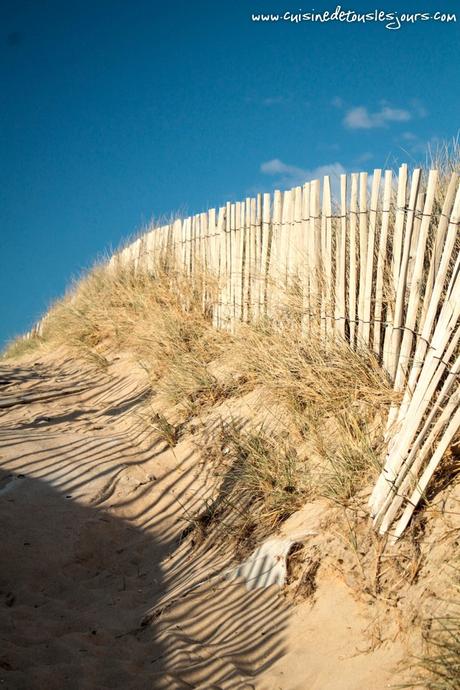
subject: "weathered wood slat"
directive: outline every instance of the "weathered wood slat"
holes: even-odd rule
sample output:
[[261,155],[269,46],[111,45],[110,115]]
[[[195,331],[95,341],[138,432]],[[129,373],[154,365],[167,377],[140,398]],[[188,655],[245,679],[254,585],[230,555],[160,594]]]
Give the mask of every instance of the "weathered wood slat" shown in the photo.
[[389,295],[388,303],[384,345],[384,356],[383,361],[385,370],[391,372],[392,347],[391,349],[394,320],[394,303],[398,287],[402,247],[404,222],[406,210],[406,201],[408,172],[407,165],[402,165],[399,170],[397,190],[396,208],[393,234],[392,241],[392,253],[391,280],[388,289],[392,289],[392,294]]
[[364,314],[364,305],[366,282],[367,258],[368,236],[368,208],[367,197],[368,173],[360,173],[359,178],[359,274],[358,297],[358,311],[357,336],[359,347],[363,346]]
[[371,321],[372,298],[374,271],[374,256],[376,233],[379,193],[381,178],[381,169],[375,169],[373,173],[369,216],[368,235],[368,240],[366,256],[366,263],[365,280],[363,292],[363,313],[362,336],[362,342],[367,348],[370,343]]
[[402,337],[402,328],[404,319],[405,299],[406,294],[408,266],[412,239],[413,223],[421,175],[421,169],[415,169],[412,174],[411,189],[407,212],[404,236],[403,248],[400,261],[399,272],[396,281],[394,319],[393,328],[391,338],[391,347],[389,363],[389,373],[391,378],[394,379],[399,358],[399,354]]
[[357,313],[357,231],[358,209],[358,184],[359,174],[351,174],[351,181],[350,216],[350,233],[349,256],[349,324],[350,334],[349,338],[351,347],[354,348],[356,335]]
[[374,318],[373,350],[377,357],[380,358],[382,351],[382,327],[385,271],[387,264],[388,247],[387,247],[391,205],[392,179],[392,170],[386,170],[385,173],[383,197],[381,214],[382,218],[377,259]]
[[340,177],[340,222],[337,226],[336,245],[336,270],[334,311],[335,329],[342,339],[345,339],[346,313],[346,254],[347,232],[347,176],[343,173]]

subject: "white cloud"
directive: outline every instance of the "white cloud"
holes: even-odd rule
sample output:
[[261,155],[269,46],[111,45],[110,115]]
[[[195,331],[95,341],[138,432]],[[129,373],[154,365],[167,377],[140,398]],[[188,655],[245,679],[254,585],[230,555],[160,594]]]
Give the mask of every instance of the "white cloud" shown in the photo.
[[311,170],[307,171],[309,179],[317,179],[322,177],[328,175],[332,177],[337,178],[342,174],[346,174],[346,170],[342,164],[338,162],[333,163],[317,167]]
[[265,174],[276,178],[273,185],[282,188],[288,188],[300,185],[311,180],[320,179],[326,175],[331,176],[332,180],[337,182],[340,175],[347,172],[341,163],[336,162],[310,169],[300,167],[287,164],[276,158],[261,164],[260,171]]
[[277,175],[281,174],[295,177],[304,175],[304,170],[298,167],[286,164],[279,159],[273,159],[268,161],[261,164],[260,169],[262,173],[270,175]]
[[364,106],[359,106],[349,110],[346,114],[343,123],[348,129],[369,129],[382,127],[386,127],[389,122],[405,122],[412,119],[412,115],[408,110],[393,108],[384,105],[379,111],[372,113]]

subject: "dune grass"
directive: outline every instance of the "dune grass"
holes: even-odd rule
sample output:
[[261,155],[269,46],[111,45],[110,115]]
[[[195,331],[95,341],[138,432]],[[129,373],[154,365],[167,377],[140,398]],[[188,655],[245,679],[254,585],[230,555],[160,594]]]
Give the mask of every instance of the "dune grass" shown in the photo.
[[430,690],[457,690],[459,686],[460,672],[460,614],[448,616],[434,620],[428,638],[428,653],[420,660],[419,665],[424,674],[418,686]]
[[11,359],[18,358],[36,351],[42,343],[42,339],[37,335],[26,338],[20,336],[7,343],[5,349],[1,355],[0,359]]
[[320,335],[301,338],[295,320],[288,319],[281,330],[266,323],[242,328],[233,347],[241,371],[247,379],[266,391],[267,401],[281,406],[284,430],[314,462],[318,487],[322,494],[340,502],[345,502],[366,483],[374,479],[380,468],[383,424],[389,405],[397,398],[389,381],[373,355],[369,351],[354,352],[345,342],[337,341],[324,342]]
[[176,272],[163,270],[159,265],[154,275],[145,272],[137,273],[130,268],[113,271],[103,266],[98,266],[70,291],[68,295],[52,308],[43,330],[43,340],[49,343],[66,345],[83,357],[98,355],[101,359],[111,352],[123,351],[131,352],[148,372],[152,386],[157,390],[160,383],[171,402],[176,403],[183,397],[192,398],[212,389],[215,382],[207,370],[206,364],[217,356],[227,335],[212,328],[209,318],[203,311],[202,297],[191,283]]
[[[145,423],[172,448],[178,443],[177,428],[197,415],[202,417],[212,406],[252,390],[258,391],[258,412],[274,424],[248,420],[245,428],[227,420],[208,442],[208,452],[218,488],[216,499],[204,516],[197,516],[197,525],[206,526],[206,532],[217,527],[240,543],[263,538],[307,501],[322,496],[344,506],[365,486],[375,479],[380,467],[383,421],[396,394],[371,352],[353,352],[345,342],[325,342],[319,334],[302,338],[295,295],[283,304],[281,318],[240,325],[233,334],[213,328],[211,311],[206,306],[203,283],[195,273],[193,281],[170,265],[158,264],[152,272],[97,266],[51,309],[44,325],[42,342],[49,347],[64,345],[98,366],[105,367],[112,353],[130,352],[148,373],[152,391],[163,401],[164,409],[145,416]],[[171,409],[176,410],[173,423],[169,422]]]
[[234,420],[222,424],[220,431],[212,436],[204,449],[204,455],[212,469],[217,488],[213,498],[209,500],[204,511],[197,515],[194,522],[199,535],[202,539],[211,534],[213,539],[232,539],[236,543],[237,551],[246,553],[258,542],[273,532],[277,526],[305,504],[314,493],[310,466],[306,457],[299,453],[288,438],[281,438],[270,433],[261,425],[244,429]]
[[[231,424],[223,425],[214,450],[216,475],[222,482],[220,501],[235,506],[235,514],[242,511],[261,526],[259,532],[267,533],[309,498],[320,495],[344,504],[378,473],[383,421],[394,396],[391,386],[371,353],[353,351],[343,342],[324,342],[319,334],[306,339],[300,336],[295,300],[283,305],[282,328],[278,319],[241,325],[233,335],[214,329],[210,310],[206,308],[206,296],[201,287],[203,283],[196,274],[192,280],[173,267],[159,262],[153,272],[98,266],[70,290],[68,294],[51,309],[44,324],[42,343],[52,347],[63,345],[99,366],[106,366],[110,353],[130,352],[147,371],[153,392],[163,398],[165,406],[181,409],[183,419],[189,419],[214,405],[251,389],[259,390],[260,407],[276,417],[276,428],[273,432],[258,423],[250,424],[244,432]],[[156,414],[150,426],[164,437],[171,446],[178,442],[172,425],[164,423],[166,410]],[[225,362],[225,374],[218,375],[217,361]],[[247,529],[237,521],[239,529]]]
[[457,557],[453,565],[454,579],[450,594],[440,602],[444,614],[424,620],[424,653],[413,661],[412,681],[401,687],[414,689],[431,690],[458,690],[460,678],[460,570]]

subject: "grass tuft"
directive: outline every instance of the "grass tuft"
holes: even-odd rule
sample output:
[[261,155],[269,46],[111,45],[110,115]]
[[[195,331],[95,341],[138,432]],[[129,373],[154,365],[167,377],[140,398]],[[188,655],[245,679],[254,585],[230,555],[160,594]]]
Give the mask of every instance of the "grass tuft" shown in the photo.
[[39,349],[43,341],[37,334],[28,338],[24,338],[21,336],[7,344],[1,356],[2,359],[9,359],[18,358],[36,351]]
[[234,422],[222,424],[219,436],[211,437],[205,452],[213,467],[218,486],[215,498],[207,503],[206,510],[196,517],[197,527],[203,539],[210,531],[236,540],[239,550],[249,550],[253,545],[273,532],[278,525],[299,509],[312,495],[312,484],[306,459],[301,457],[292,443],[287,440],[266,432],[262,425],[248,430],[242,429]]
[[285,431],[299,447],[305,446],[304,453],[316,459],[315,473],[319,493],[340,502],[345,502],[379,473],[383,436],[383,424],[390,404],[398,399],[389,381],[373,355],[368,351],[354,352],[343,342],[326,343],[319,337],[300,338],[298,328],[287,325],[281,331],[265,323],[255,327],[244,327],[234,347],[241,372],[256,386],[263,387],[267,395],[267,404],[275,403],[283,409],[280,415]]
[[426,651],[423,656],[415,660],[415,673],[413,679],[400,687],[405,688],[429,690],[458,690],[459,686],[460,672],[460,610],[458,601],[454,605],[455,611],[438,618],[428,620],[424,634]]
[[427,675],[423,682],[426,690],[458,690],[460,675],[460,615],[452,615],[434,620],[428,636],[429,653],[420,660],[420,666]]

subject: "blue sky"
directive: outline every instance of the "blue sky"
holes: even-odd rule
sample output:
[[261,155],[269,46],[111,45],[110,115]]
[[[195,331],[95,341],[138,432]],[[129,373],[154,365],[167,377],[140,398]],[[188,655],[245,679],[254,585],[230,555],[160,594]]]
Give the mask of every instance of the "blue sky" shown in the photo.
[[[456,23],[426,21],[387,30],[385,23],[252,21],[251,14],[336,10],[336,4],[321,2],[291,4],[285,0],[228,1],[178,0],[173,3],[139,0],[58,0],[0,0],[0,157],[0,343],[25,330],[85,267],[154,217],[197,212],[256,191],[287,187],[322,172],[340,173],[424,159],[427,144],[453,138],[459,130],[460,7]],[[457,3],[451,0],[398,3],[351,2],[342,8],[363,12],[455,12]]]

